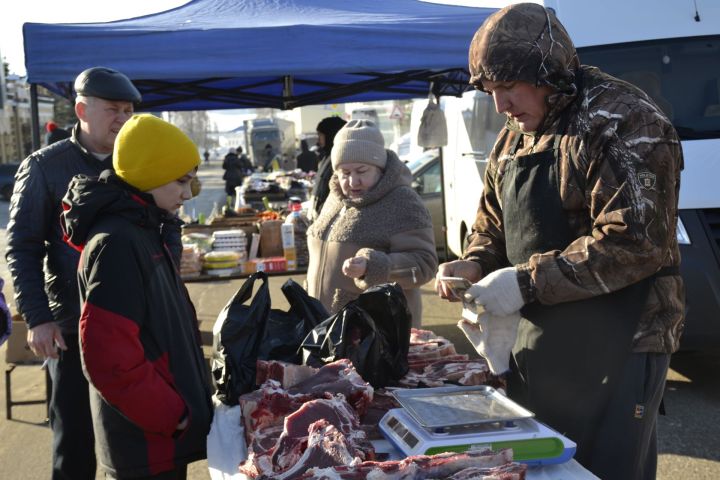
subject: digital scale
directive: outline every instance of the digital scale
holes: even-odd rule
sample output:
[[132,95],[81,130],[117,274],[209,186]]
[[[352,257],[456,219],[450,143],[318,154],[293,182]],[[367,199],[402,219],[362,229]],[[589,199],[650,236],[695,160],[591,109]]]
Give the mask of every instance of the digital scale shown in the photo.
[[431,455],[444,452],[461,452],[472,450],[513,448],[513,460],[531,465],[543,465],[563,463],[575,456],[576,444],[564,436],[532,418],[534,414],[520,406],[489,386],[458,387],[399,389],[392,393],[403,408],[388,410],[380,422],[379,427],[389,442],[406,456],[417,455]]

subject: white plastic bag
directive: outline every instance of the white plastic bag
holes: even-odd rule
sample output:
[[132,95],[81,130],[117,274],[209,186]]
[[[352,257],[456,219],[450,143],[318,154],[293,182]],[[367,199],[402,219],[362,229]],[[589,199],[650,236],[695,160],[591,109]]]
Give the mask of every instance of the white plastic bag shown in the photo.
[[428,104],[423,113],[418,131],[418,137],[417,142],[420,147],[429,148],[441,147],[447,145],[448,134],[447,131],[447,125],[444,113],[434,95],[432,93],[429,97]]
[[247,451],[242,422],[240,405],[236,405],[231,407],[220,402],[217,398],[213,397],[214,411],[214,416],[210,431],[207,438],[207,462],[211,480],[247,480],[247,476],[239,472],[239,464],[247,458]]

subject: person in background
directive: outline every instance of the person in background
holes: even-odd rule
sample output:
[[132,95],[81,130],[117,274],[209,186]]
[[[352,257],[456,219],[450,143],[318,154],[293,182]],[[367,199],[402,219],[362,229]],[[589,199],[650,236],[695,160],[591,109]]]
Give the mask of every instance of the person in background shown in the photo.
[[308,293],[319,300],[331,313],[335,313],[369,287],[388,282],[397,282],[402,288],[407,300],[414,327],[420,327],[422,318],[422,305],[419,288],[433,278],[438,264],[430,215],[416,191],[411,188],[412,174],[394,152],[385,148],[382,134],[372,121],[365,120],[352,120],[337,133],[331,155],[333,174],[329,183],[330,192],[320,215],[308,230],[309,264],[307,274]]
[[[536,414],[536,418],[578,443],[575,458],[601,479],[654,479],[657,465],[656,422],[671,354],[678,349],[684,318],[684,286],[679,270],[680,256],[676,237],[677,209],[683,158],[680,141],[670,121],[645,92],[594,67],[581,65],[575,47],[553,11],[533,3],[511,5],[491,15],[476,32],[469,49],[470,83],[493,97],[497,111],[508,116],[489,158],[479,210],[463,259],[441,265],[437,276],[460,276],[476,283],[467,290],[464,301],[477,303],[492,315],[509,318],[520,312],[508,383],[508,395]],[[446,284],[439,279],[436,286],[441,297],[451,298]]]
[[210,161],[210,152],[206,149],[205,148],[203,155],[204,159],[204,163],[207,165],[209,165]]
[[[49,358],[48,368],[52,383],[49,418],[53,436],[53,478],[94,479],[96,466],[87,381],[82,373],[78,342],[78,328],[80,306],[76,275],[80,253],[65,243],[59,220],[62,210],[61,201],[73,176],[77,174],[96,176],[112,165],[112,153],[116,134],[133,113],[135,104],[141,101],[140,93],[125,75],[115,70],[103,67],[93,67],[80,73],[73,84],[76,92],[75,112],[79,120],[73,129],[71,137],[55,143],[33,153],[21,163],[16,176],[8,223],[6,259],[14,284],[16,306],[28,325],[28,344],[36,356]],[[180,232],[173,232],[175,243],[180,244]]]
[[235,187],[241,185],[244,175],[241,161],[236,152],[236,149],[231,148],[225,156],[224,158],[222,167],[225,171],[223,175],[223,180],[225,180],[225,191],[228,196],[235,196]]
[[108,479],[138,478],[186,479],[187,463],[206,458],[206,441],[213,413],[207,367],[202,351],[196,313],[174,261],[165,247],[161,225],[166,222],[175,222],[177,210],[192,196],[191,181],[196,175],[200,160],[196,145],[178,128],[152,115],[133,116],[119,131],[113,155],[113,170],[104,171],[99,178],[80,175],[74,177],[63,201],[62,225],[69,245],[84,249],[77,274],[82,308],[80,323],[80,343],[84,372],[92,387],[90,396],[99,462]]
[[322,207],[328,196],[330,191],[329,184],[330,179],[333,173],[333,169],[330,158],[336,134],[346,123],[342,118],[333,116],[325,118],[319,122],[316,129],[318,136],[318,165],[317,172],[311,193],[312,201],[312,208],[309,213],[309,219],[312,221],[321,213]]
[[2,345],[8,338],[12,332],[12,316],[8,307],[6,301],[3,291],[4,284],[4,280],[0,277],[0,345]]
[[263,151],[263,158],[264,156],[263,165],[263,172],[269,172],[279,170],[279,162],[277,158],[276,159],[276,154],[271,144],[266,144]]
[[64,129],[59,127],[56,123],[52,121],[48,121],[45,126],[46,132],[46,146],[69,137],[71,136],[70,132]]
[[308,141],[304,139],[300,141],[301,153],[297,157],[297,168],[299,168],[303,171],[307,173],[313,171],[317,171],[318,165],[318,160],[316,154],[309,150]]
[[241,169],[244,177],[252,173],[253,169],[253,165],[248,157],[244,152],[242,147],[240,145],[235,149],[239,159]]

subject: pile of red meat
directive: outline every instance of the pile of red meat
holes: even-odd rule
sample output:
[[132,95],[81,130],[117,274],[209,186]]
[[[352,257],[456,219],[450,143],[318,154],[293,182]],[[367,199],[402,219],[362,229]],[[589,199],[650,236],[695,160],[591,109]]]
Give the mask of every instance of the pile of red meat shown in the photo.
[[[258,390],[241,396],[240,401],[248,450],[248,459],[240,465],[240,471],[252,478],[268,475],[278,479],[295,478],[312,466],[328,466],[350,464],[374,459],[374,450],[360,424],[359,418],[367,409],[373,397],[373,388],[363,380],[348,360],[340,360],[317,369],[278,362],[258,362],[258,376],[257,383],[262,385]],[[341,437],[343,441],[336,441],[329,445],[325,442]],[[279,378],[288,382],[283,384],[272,378]],[[311,444],[310,439],[322,440],[316,444]]]
[[430,456],[422,455],[408,457],[402,460],[379,462],[365,462],[355,465],[320,468],[312,468],[298,478],[304,480],[360,480],[364,479],[383,480],[505,480],[524,480],[527,466],[512,461],[512,450],[504,449],[497,452],[488,450],[459,453],[444,453]]
[[[508,480],[524,478],[526,466],[512,462],[512,451],[452,453],[430,456],[409,457],[399,461],[379,461],[369,439],[382,437],[377,427],[379,420],[387,410],[398,406],[386,391],[375,392],[360,376],[348,360],[338,360],[319,369],[273,361],[257,361],[257,382],[259,389],[240,397],[249,457],[240,466],[240,472],[252,478],[299,479],[441,479],[469,480],[474,478]],[[431,352],[428,344],[433,342],[448,352],[455,349],[447,340],[420,333],[427,339],[413,343],[421,346],[416,352]],[[438,356],[424,370],[438,361]]]
[[431,331],[412,328],[411,332],[408,359],[410,370],[399,382],[399,386],[408,388],[445,386],[447,383],[465,386],[488,385],[498,388],[505,388],[505,382],[503,378],[493,375],[490,371],[486,360],[482,358],[470,359],[467,354],[458,354],[453,343],[443,337],[437,335]]

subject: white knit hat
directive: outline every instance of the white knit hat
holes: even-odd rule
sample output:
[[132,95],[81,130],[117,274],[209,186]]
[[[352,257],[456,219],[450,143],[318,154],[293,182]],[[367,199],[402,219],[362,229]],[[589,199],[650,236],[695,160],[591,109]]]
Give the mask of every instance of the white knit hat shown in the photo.
[[352,120],[340,129],[335,137],[331,155],[332,166],[335,171],[342,163],[361,163],[373,165],[384,170],[387,160],[387,154],[384,145],[384,139],[380,131],[373,121],[366,120]]

